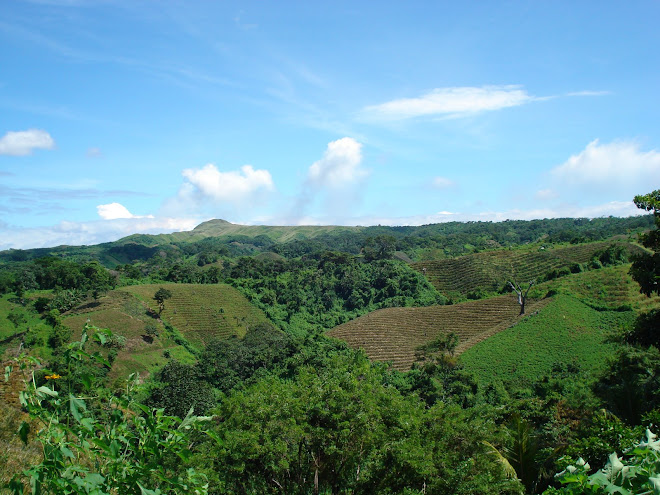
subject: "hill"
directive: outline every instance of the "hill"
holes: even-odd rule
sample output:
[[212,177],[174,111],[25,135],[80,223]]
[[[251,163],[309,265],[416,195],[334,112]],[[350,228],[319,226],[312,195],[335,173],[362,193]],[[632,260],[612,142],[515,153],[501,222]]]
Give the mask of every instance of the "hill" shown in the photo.
[[612,246],[623,248],[628,255],[644,251],[638,245],[618,239],[617,240],[588,243],[555,248],[542,246],[541,247],[499,250],[477,253],[450,259],[412,263],[414,269],[425,274],[438,291],[448,297],[459,300],[469,296],[478,297],[483,294],[499,292],[509,280],[514,279],[520,283],[530,280],[544,280],[552,271],[580,271],[579,265],[589,262],[595,254]]
[[529,385],[544,375],[550,374],[555,363],[576,364],[582,371],[599,372],[606,368],[607,360],[614,353],[615,345],[606,341],[607,336],[615,329],[633,324],[636,314],[632,311],[598,311],[569,295],[556,295],[538,314],[496,334],[466,350],[459,358],[468,370],[474,372],[482,385],[498,380],[508,382],[517,387]]
[[[113,376],[124,376],[133,371],[143,372],[150,371],[166,363],[165,354],[188,363],[194,359],[190,352],[215,338],[222,338],[234,335],[243,336],[249,325],[266,321],[265,315],[251,304],[235,289],[225,284],[211,285],[181,284],[173,285],[148,284],[126,287],[112,291],[95,303],[84,304],[67,313],[63,321],[78,337],[86,321],[96,326],[109,329],[127,340],[118,353],[113,368]],[[166,301],[164,310],[160,318],[155,318],[158,308],[153,296],[159,287],[165,287],[172,292],[172,297]],[[159,337],[149,336],[148,326],[155,327]]]
[[[378,361],[391,361],[394,368],[404,371],[410,368],[415,359],[415,352],[417,348],[451,332],[455,332],[459,338],[458,353],[517,322],[519,318],[520,308],[514,295],[504,295],[488,299],[445,306],[436,306],[412,308],[390,308],[378,310],[336,327],[328,332],[329,336],[343,340],[351,347],[363,349],[370,359]],[[547,304],[547,299],[528,302],[528,314],[537,311]]]

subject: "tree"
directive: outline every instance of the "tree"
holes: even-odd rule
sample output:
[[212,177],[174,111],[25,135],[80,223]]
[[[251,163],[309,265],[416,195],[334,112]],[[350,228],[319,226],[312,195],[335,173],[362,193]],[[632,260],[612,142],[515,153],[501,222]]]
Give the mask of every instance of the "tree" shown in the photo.
[[168,290],[163,288],[159,288],[155,294],[153,299],[158,303],[159,307],[159,316],[165,308],[164,305],[164,301],[172,297],[172,293]]
[[660,190],[656,190],[648,194],[635,196],[633,200],[636,206],[641,209],[646,211],[653,212],[656,229],[644,234],[640,234],[640,242],[647,248],[653,251],[653,254],[649,253],[635,256],[630,272],[634,280],[640,284],[640,291],[648,296],[653,293],[660,294],[660,286],[658,282],[660,279]]
[[508,284],[518,295],[518,302],[521,308],[519,315],[525,315],[525,305],[528,293],[531,288],[536,282],[532,280],[528,282],[528,287],[523,293],[523,289],[519,283],[509,281]]

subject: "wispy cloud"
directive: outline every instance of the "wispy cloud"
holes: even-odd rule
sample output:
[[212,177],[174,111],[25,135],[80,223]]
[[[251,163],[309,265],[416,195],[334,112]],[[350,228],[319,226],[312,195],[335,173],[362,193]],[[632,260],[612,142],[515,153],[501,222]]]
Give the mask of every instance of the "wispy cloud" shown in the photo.
[[365,107],[358,116],[361,120],[374,121],[395,121],[427,116],[464,116],[487,111],[492,111],[527,104],[540,98],[529,95],[520,85],[506,85],[504,86],[458,87],[437,88],[419,97],[398,99],[375,105]]
[[30,155],[35,149],[53,149],[56,143],[47,131],[36,129],[30,129],[25,131],[8,131],[0,140],[0,155],[23,156]]
[[438,189],[447,189],[452,187],[456,185],[454,181],[445,177],[437,176],[432,179],[431,184],[433,188]]
[[570,92],[565,95],[570,96],[605,96],[613,94],[611,93],[613,92],[604,90],[600,91],[588,90],[584,90],[582,91]]

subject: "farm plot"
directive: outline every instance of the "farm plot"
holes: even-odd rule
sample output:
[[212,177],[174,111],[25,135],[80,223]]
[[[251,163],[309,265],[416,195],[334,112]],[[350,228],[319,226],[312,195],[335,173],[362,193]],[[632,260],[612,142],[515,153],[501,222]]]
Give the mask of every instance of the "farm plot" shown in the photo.
[[[452,298],[463,298],[471,293],[499,291],[512,277],[519,282],[541,278],[551,271],[570,267],[575,264],[588,262],[596,251],[605,249],[614,242],[604,241],[554,249],[538,250],[501,250],[474,254],[451,259],[413,263],[410,265],[417,271],[425,274],[438,291]],[[642,248],[627,242],[615,241],[625,247],[630,252],[637,252]]]
[[632,311],[598,311],[584,304],[573,296],[560,294],[550,299],[550,303],[535,316],[501,332],[467,350],[461,355],[460,360],[468,370],[474,372],[482,385],[499,380],[518,387],[527,387],[543,376],[549,374],[555,364],[577,364],[583,371],[596,373],[604,368],[608,359],[614,352],[615,346],[607,341],[608,334],[620,327],[626,327],[633,324],[636,314]]
[[[131,372],[147,373],[166,362],[162,352],[167,350],[171,355],[182,361],[191,361],[194,357],[183,347],[175,343],[168,335],[163,325],[150,315],[148,307],[132,294],[122,290],[115,290],[93,303],[87,303],[75,308],[64,316],[63,323],[71,329],[75,339],[79,338],[86,322],[98,327],[110,329],[113,333],[126,339],[123,347],[118,352],[110,374],[111,378],[124,377]],[[155,326],[158,336],[148,334],[147,325]]]
[[543,297],[550,289],[562,294],[570,294],[591,307],[602,309],[621,309],[627,306],[639,312],[646,311],[660,307],[660,296],[647,297],[639,292],[639,286],[629,274],[630,264],[625,264],[576,274],[543,283],[536,286],[530,291],[530,295],[537,297]]
[[165,308],[161,315],[162,319],[168,321],[192,343],[203,344],[215,338],[224,338],[235,335],[243,336],[249,327],[268,320],[264,313],[253,305],[237,290],[225,284],[210,285],[192,284],[151,284],[127,287],[120,289],[137,296],[154,312],[158,311],[157,303],[153,299],[154,294],[160,287],[164,287],[172,293],[172,297],[165,301]]
[[[415,349],[453,331],[459,336],[459,344],[456,352],[460,353],[479,342],[519,321],[519,306],[514,295],[505,295],[484,300],[472,301],[453,305],[410,308],[390,308],[378,310],[329,330],[328,335],[345,341],[350,347],[363,349],[370,359],[378,361],[390,361],[395,369],[405,371],[411,367],[415,359]],[[548,300],[528,301],[527,314],[534,313],[547,304]]]

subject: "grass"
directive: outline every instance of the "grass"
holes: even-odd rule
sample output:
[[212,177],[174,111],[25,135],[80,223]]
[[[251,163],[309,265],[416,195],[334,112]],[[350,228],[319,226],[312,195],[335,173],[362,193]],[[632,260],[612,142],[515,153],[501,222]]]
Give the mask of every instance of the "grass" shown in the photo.
[[[370,359],[377,361],[389,361],[395,369],[404,371],[410,368],[415,359],[415,352],[417,348],[451,332],[455,332],[459,337],[458,353],[517,322],[520,308],[514,295],[509,294],[488,299],[445,306],[390,308],[378,310],[329,330],[328,335],[346,341],[350,347],[363,349]],[[548,300],[528,301],[527,309],[528,313],[536,311],[547,304]]]
[[550,303],[538,313],[468,349],[459,358],[469,371],[474,372],[483,384],[499,380],[518,385],[528,384],[550,372],[554,363],[577,363],[584,371],[595,372],[601,371],[614,350],[614,345],[606,342],[606,338],[614,329],[633,324],[636,314],[632,311],[598,311],[580,301],[575,297],[561,294],[552,298]]

